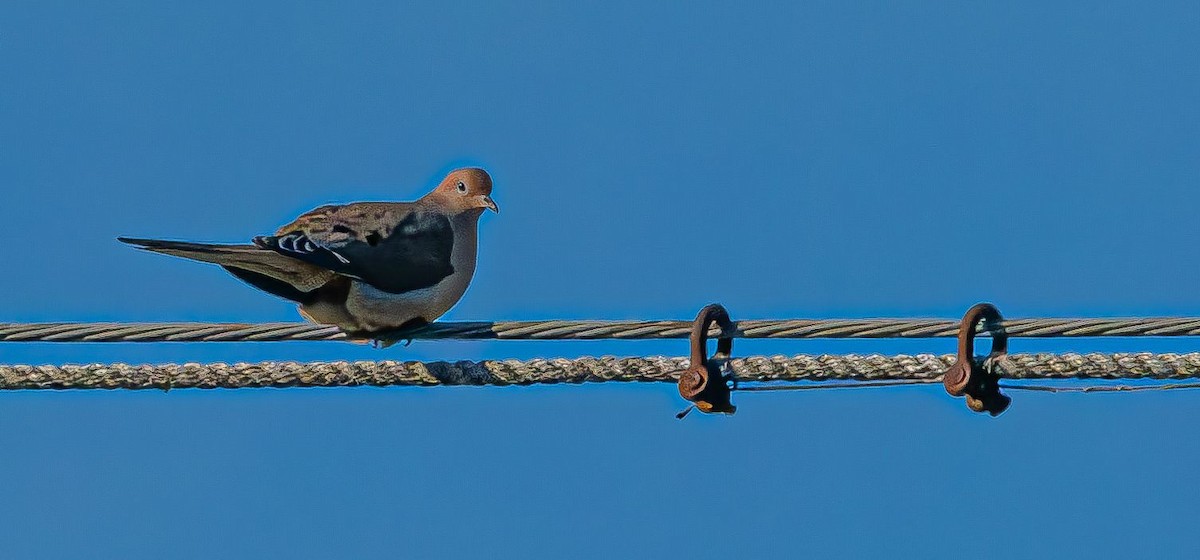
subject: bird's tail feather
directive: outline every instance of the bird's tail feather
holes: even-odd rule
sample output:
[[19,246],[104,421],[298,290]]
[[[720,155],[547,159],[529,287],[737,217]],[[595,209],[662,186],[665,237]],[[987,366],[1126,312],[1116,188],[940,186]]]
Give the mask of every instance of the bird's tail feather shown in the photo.
[[334,277],[332,272],[254,245],[226,244],[215,244],[149,239],[118,237],[119,241],[153,252],[204,262],[218,264],[227,268],[241,269],[286,282],[302,292],[309,292],[322,286]]
[[256,245],[212,244],[153,239],[117,237],[118,241],[150,251],[217,264],[227,264],[228,260],[236,255],[241,256],[256,250],[262,251]]

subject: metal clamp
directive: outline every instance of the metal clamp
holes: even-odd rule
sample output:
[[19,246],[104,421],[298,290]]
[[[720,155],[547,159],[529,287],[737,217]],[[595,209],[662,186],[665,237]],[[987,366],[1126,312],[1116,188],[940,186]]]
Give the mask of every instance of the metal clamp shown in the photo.
[[[678,381],[679,394],[694,404],[676,415],[682,419],[694,407],[705,413],[718,413],[733,414],[736,410],[730,399],[732,390],[736,388],[736,381],[733,375],[727,371],[728,363],[732,350],[732,335],[735,328],[725,308],[718,304],[710,304],[700,311],[693,323],[690,336],[690,367],[680,374]],[[721,328],[722,336],[718,339],[717,352],[710,358],[706,357],[709,326],[714,322]]]
[[[1011,399],[999,392],[999,377],[994,370],[995,362],[1007,356],[1008,337],[1000,325],[1003,319],[997,308],[989,303],[979,303],[968,310],[960,324],[956,362],[944,374],[943,383],[946,390],[952,396],[965,396],[970,409],[977,412],[987,412],[993,416],[1000,415],[1011,403]],[[992,346],[990,354],[980,363],[976,362],[974,354],[974,339],[977,333],[977,326],[981,321],[985,324],[986,330],[992,334]]]

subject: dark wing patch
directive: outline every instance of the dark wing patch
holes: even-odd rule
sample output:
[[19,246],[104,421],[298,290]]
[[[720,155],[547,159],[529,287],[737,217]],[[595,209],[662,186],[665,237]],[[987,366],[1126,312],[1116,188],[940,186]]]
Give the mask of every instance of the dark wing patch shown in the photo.
[[289,283],[263,274],[231,266],[222,265],[223,268],[239,279],[254,287],[274,295],[305,305],[314,303],[318,298],[317,290],[307,292],[299,290]]
[[301,231],[294,231],[275,236],[261,237],[254,239],[257,245],[335,272],[361,280],[383,291],[398,294],[433,286],[454,272],[451,260],[453,245],[453,232],[449,219],[444,215],[423,211],[415,211],[410,213],[389,232],[372,231],[360,236],[348,236],[346,241],[326,246],[314,241]]

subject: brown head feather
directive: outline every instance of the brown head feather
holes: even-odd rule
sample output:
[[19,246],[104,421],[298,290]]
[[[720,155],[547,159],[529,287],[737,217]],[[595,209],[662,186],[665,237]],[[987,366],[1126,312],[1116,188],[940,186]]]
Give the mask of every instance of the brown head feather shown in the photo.
[[492,186],[492,181],[487,172],[479,168],[462,168],[450,172],[447,176],[435,189],[425,196],[421,200],[435,204],[444,209],[452,216],[466,212],[475,212],[478,216],[485,208],[498,212],[498,207],[491,198]]

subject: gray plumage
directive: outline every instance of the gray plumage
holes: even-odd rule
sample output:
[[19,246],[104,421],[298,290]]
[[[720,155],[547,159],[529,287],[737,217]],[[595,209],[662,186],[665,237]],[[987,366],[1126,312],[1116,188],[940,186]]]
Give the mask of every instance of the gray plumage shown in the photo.
[[415,202],[379,202],[324,206],[306,213],[269,236],[255,237],[252,245],[228,245],[131,238],[118,239],[149,251],[220,265],[240,279],[260,289],[298,303],[302,314],[312,321],[336,325],[349,332],[367,333],[433,322],[456,303],[467,289],[475,269],[478,219],[485,209],[498,210],[491,198],[492,182],[486,172],[475,167],[453,171],[433,191]]

